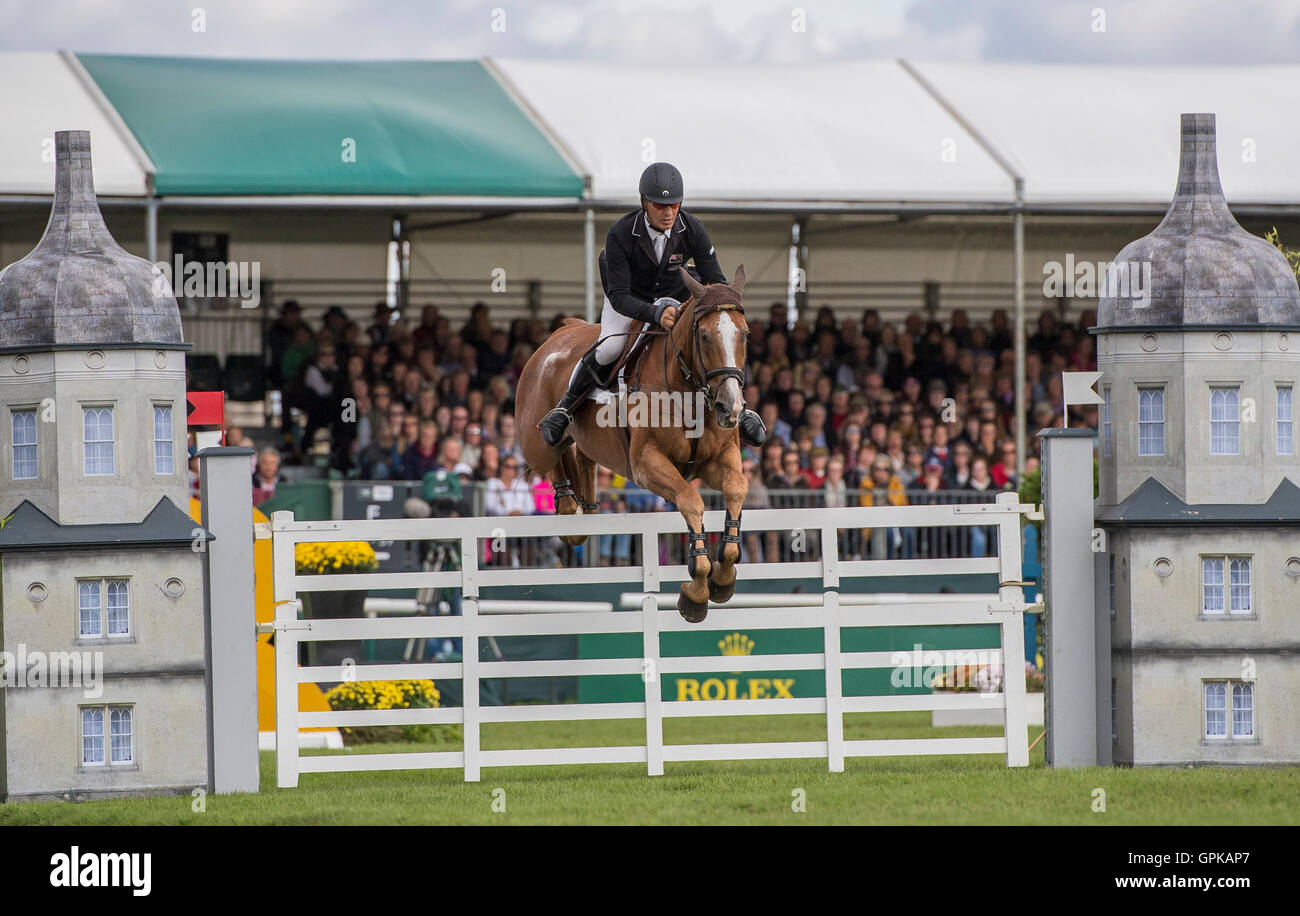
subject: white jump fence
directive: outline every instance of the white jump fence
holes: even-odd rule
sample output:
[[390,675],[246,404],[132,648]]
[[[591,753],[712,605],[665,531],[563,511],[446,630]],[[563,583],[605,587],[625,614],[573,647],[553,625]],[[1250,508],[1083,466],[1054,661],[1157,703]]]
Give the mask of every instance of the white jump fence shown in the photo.
[[[705,624],[686,623],[662,588],[689,579],[685,565],[659,565],[658,536],[684,534],[686,526],[678,513],[297,522],[288,511],[272,515],[275,616],[277,785],[295,787],[301,773],[462,767],[465,781],[479,781],[482,767],[599,763],[643,763],[649,775],[662,775],[666,761],[826,758],[831,772],[842,772],[847,757],[952,754],[1003,754],[1009,767],[1029,764],[1024,697],[1021,560],[1021,517],[1034,509],[1007,492],[992,504],[745,511],[743,531],[821,531],[821,556],[803,561],[738,565],[739,580],[821,579],[822,594],[778,598],[737,593],[730,604],[712,606]],[[1001,653],[968,649],[1004,662],[1003,692],[992,696],[976,692],[881,696],[842,696],[843,670],[897,667],[895,652],[842,652],[841,628],[989,624],[1000,624]],[[343,666],[300,667],[298,646],[304,641],[462,637],[463,661],[358,665],[345,672],[351,680],[460,679],[464,706],[451,708],[306,712],[298,710],[298,684],[344,681]],[[310,541],[457,540],[463,560],[460,571],[297,575],[294,545]],[[642,538],[641,566],[563,569],[478,567],[482,539],[568,535],[634,534]],[[837,529],[952,526],[996,526],[998,557],[841,561],[837,554]],[[463,727],[463,750],[427,753],[299,755],[299,728],[402,725],[451,722]],[[661,674],[779,670],[824,670],[825,697],[664,702],[661,695]],[[444,588],[463,589],[463,615],[300,620],[300,591]],[[645,700],[634,702],[501,706],[480,706],[479,683],[486,678],[640,674]],[[843,714],[975,708],[1005,710],[1003,737],[845,740]],[[478,597],[483,587],[554,584],[629,583],[643,591],[639,612],[486,613]],[[826,718],[824,741],[665,745],[662,731],[665,718],[816,713]],[[636,746],[483,750],[482,723],[643,718],[646,742]],[[823,630],[825,651],[751,656],[662,657],[660,634],[691,629],[811,628]],[[642,658],[506,661],[479,660],[480,637],[598,633],[641,634]],[[841,578],[860,576],[952,575],[996,573],[1000,590],[991,594],[840,596]],[[705,513],[706,531],[722,531],[723,512]]]

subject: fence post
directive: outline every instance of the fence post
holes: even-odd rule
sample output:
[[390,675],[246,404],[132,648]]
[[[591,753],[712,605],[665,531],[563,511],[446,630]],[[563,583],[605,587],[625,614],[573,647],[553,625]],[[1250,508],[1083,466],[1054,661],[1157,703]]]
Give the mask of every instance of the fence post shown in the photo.
[[844,772],[844,754],[841,649],[839,598],[840,579],[839,574],[838,528],[834,525],[821,527],[823,581],[821,615],[823,628],[827,739],[828,743],[828,767],[830,772]]
[[204,566],[208,661],[208,702],[210,782],[215,794],[259,791],[257,700],[257,625],[254,601],[254,545],[248,460],[255,452],[247,447],[207,448],[199,453],[202,523],[217,539],[208,545]]
[[[1004,721],[1007,767],[1027,766],[1029,761],[1025,688],[1023,611],[1000,613],[1003,679]],[[1021,526],[1021,514],[1005,512],[998,521],[999,601],[1010,604],[1024,604],[1023,586],[1001,584],[1022,581]],[[997,504],[1018,505],[1018,494],[1007,492],[996,496]]]
[[1092,466],[1095,431],[1083,429],[1045,429],[1038,433],[1043,442],[1043,505],[1045,514],[1043,543],[1045,608],[1046,728],[1045,760],[1048,767],[1097,766],[1097,712],[1096,631],[1092,548],[1093,506]]
[[660,587],[660,575],[657,532],[651,530],[641,532],[643,581],[642,618],[643,648],[642,671],[645,701],[645,717],[648,775],[661,777],[664,773],[662,698],[662,686],[660,682],[660,633],[657,597]]
[[283,510],[272,513],[272,539],[273,589],[275,632],[276,727],[277,787],[297,787],[299,772],[299,741],[297,724],[299,695],[297,678],[298,662],[298,601],[296,591],[292,584],[296,573],[294,540],[290,528],[295,520],[292,511]]
[[478,602],[477,570],[478,562],[478,537],[472,534],[461,538],[462,606],[463,634],[462,638],[463,752],[464,778],[466,782],[480,782],[480,704]]

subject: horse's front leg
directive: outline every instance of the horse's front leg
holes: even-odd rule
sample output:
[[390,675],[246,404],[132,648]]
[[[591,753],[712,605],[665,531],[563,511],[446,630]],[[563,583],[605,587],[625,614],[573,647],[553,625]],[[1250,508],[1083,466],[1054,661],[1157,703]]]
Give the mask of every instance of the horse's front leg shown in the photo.
[[[569,446],[562,455],[559,463],[549,476],[555,490],[556,512],[560,515],[573,515],[579,513],[581,484],[578,459],[575,446]],[[579,546],[587,541],[587,535],[565,535],[560,538],[569,546]],[[578,484],[575,491],[575,480]]]
[[703,523],[704,503],[697,490],[684,479],[669,459],[650,441],[643,447],[634,451],[633,470],[636,481],[650,491],[675,504],[686,522],[691,542],[687,566],[690,579],[683,583],[677,607],[685,620],[692,623],[702,622],[707,617],[709,594],[708,579],[711,567],[706,544]]
[[712,487],[722,491],[726,509],[723,537],[719,544],[716,563],[709,580],[710,599],[718,603],[728,602],[735,593],[736,565],[740,557],[740,522],[742,507],[748,491],[748,484],[741,469],[740,453],[738,448],[731,448],[725,453],[709,475],[706,481]]

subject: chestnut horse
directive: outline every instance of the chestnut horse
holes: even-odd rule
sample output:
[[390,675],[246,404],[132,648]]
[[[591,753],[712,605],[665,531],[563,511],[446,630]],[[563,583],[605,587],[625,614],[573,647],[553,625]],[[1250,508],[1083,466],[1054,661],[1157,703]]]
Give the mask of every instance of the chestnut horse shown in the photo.
[[[749,487],[741,469],[738,421],[744,408],[742,388],[748,334],[741,299],[745,276],[741,265],[732,284],[702,285],[682,269],[682,277],[690,293],[670,331],[653,330],[637,372],[638,390],[666,405],[674,393],[679,404],[703,402],[708,407],[693,418],[681,411],[682,422],[673,422],[668,410],[650,411],[651,423],[628,409],[626,427],[609,420],[616,411],[599,408],[588,399],[575,407],[568,438],[555,448],[545,444],[537,424],[564,394],[578,359],[599,340],[599,326],[568,318],[529,359],[516,386],[521,451],[530,470],[546,476],[556,488],[557,513],[596,512],[595,465],[607,467],[675,505],[686,522],[691,545],[687,581],[682,585],[677,607],[686,620],[696,624],[706,618],[709,600],[725,603],[734,593],[740,538],[740,514]],[[690,482],[697,478],[723,494],[726,508],[725,532],[713,563],[708,556],[703,525],[704,501]],[[570,544],[581,544],[587,536],[565,537]]]

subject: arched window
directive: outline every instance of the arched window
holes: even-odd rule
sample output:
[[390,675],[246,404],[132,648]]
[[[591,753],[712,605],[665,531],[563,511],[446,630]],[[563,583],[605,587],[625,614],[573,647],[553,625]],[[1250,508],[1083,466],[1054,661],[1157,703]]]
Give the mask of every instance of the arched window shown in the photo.
[[1160,456],[1165,454],[1164,442],[1165,438],[1164,427],[1165,421],[1164,388],[1139,388],[1139,442],[1138,455],[1143,456]]
[[111,407],[83,409],[83,427],[84,473],[88,476],[106,476],[115,474],[113,411]]
[[1239,455],[1239,430],[1240,422],[1238,389],[1234,388],[1211,388],[1210,408],[1211,444],[1210,453],[1217,455]]

